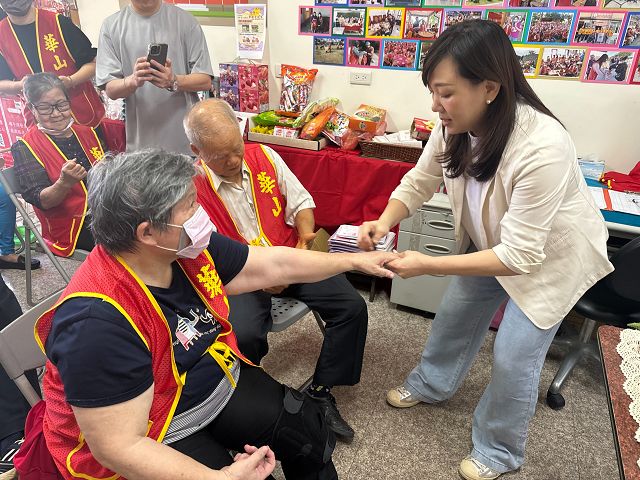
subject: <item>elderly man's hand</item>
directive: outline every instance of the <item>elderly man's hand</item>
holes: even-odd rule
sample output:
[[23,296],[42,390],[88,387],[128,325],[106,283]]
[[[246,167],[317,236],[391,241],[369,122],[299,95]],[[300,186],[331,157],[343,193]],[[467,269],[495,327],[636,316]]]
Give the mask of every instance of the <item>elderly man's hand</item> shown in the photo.
[[298,241],[295,248],[300,249],[310,250],[317,235],[316,233],[312,232],[308,233],[299,236]]
[[374,252],[353,253],[353,269],[372,275],[389,278],[393,278],[394,274],[390,269],[385,268],[387,263],[391,262],[400,256],[394,252],[379,252]]
[[239,453],[235,456],[233,464],[222,469],[222,470],[230,480],[262,480],[266,478],[271,474],[275,467],[275,453],[267,446],[263,446],[257,449],[255,446],[245,445],[245,453]]
[[175,77],[172,68],[172,63],[170,59],[167,59],[165,65],[162,65],[155,60],[151,59],[151,63],[154,68],[151,69],[152,78],[149,82],[159,88],[166,89],[172,87]]

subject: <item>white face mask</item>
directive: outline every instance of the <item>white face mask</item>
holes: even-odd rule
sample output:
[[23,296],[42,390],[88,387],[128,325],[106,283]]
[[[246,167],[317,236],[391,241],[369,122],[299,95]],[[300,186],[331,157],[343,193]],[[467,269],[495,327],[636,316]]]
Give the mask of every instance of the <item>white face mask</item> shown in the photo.
[[64,133],[72,126],[74,122],[74,118],[72,117],[71,117],[66,127],[65,127],[61,130],[57,130],[49,129],[45,127],[40,123],[37,123],[37,128],[44,133],[55,136],[60,135]]
[[[215,229],[214,225],[203,208],[199,206],[195,213],[181,225],[167,224],[172,227],[181,228],[182,232],[177,250],[157,245],[157,247],[165,250],[174,251],[178,257],[185,258],[194,259],[200,255],[209,244],[211,235]],[[182,247],[186,242],[185,236],[190,239],[191,244]]]

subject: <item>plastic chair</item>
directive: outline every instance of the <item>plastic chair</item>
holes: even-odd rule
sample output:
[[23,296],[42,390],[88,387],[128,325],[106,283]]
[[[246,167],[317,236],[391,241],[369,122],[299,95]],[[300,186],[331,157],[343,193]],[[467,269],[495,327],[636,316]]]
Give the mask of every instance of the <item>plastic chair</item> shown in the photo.
[[44,366],[46,357],[36,342],[34,336],[34,327],[37,319],[54,305],[58,298],[58,294],[54,294],[23,314],[6,327],[0,331],[0,364],[7,374],[14,382],[31,406],[35,405],[41,399],[26,377],[25,372]]
[[[290,297],[272,297],[272,301],[271,314],[273,322],[271,332],[280,332],[288,328],[302,318],[308,313],[312,313],[324,338],[325,332],[325,328],[324,323],[321,317],[316,311],[312,311],[305,303]],[[300,392],[304,390],[312,383],[313,376],[310,376],[299,388]]]
[[[25,229],[25,236],[18,235],[24,246],[26,283],[26,297],[27,303],[31,306],[38,304],[41,300],[34,300],[33,295],[33,288],[31,264],[31,248],[27,248],[28,244],[25,239],[30,239],[30,234],[32,231],[36,238],[36,242],[48,257],[51,262],[67,284],[69,283],[70,277],[57,258],[48,247],[39,231],[23,205],[16,196],[22,192],[13,167],[0,171],[0,181],[4,187],[6,192],[20,214],[22,218]],[[73,255],[67,258],[83,261],[89,253],[84,250],[76,249]]]
[[565,399],[560,393],[563,384],[577,363],[586,355],[600,361],[600,354],[595,341],[590,341],[597,322],[625,328],[629,323],[640,322],[640,282],[638,278],[640,270],[640,236],[629,242],[613,254],[610,259],[615,268],[614,271],[599,281],[583,295],[574,307],[574,311],[585,317],[581,330],[576,337],[567,338],[557,337],[554,341],[554,345],[565,346],[568,350],[547,392],[547,404],[553,409],[557,410],[563,408],[565,404]]

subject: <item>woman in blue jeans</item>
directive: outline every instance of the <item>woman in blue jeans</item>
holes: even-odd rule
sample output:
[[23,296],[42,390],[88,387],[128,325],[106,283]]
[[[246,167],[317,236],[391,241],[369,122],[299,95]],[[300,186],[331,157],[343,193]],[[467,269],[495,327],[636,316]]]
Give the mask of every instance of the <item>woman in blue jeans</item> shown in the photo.
[[[4,187],[0,182],[0,269],[16,269],[25,270],[25,256],[15,254],[14,237],[14,233],[16,222],[16,210],[11,200],[5,191]],[[36,259],[32,259],[32,269],[36,269],[40,268],[40,262]]]
[[492,21],[478,20],[451,25],[432,45],[424,62],[422,81],[432,94],[432,109],[440,118],[416,166],[405,176],[378,220],[364,223],[359,231],[360,248],[369,249],[391,228],[416,211],[444,181],[453,211],[457,251],[468,253],[446,256],[428,256],[415,251],[404,252],[386,266],[404,278],[420,275],[453,275],[452,280],[436,315],[420,361],[401,386],[387,392],[387,403],[398,408],[407,408],[422,403],[437,403],[452,397],[463,381],[484,341],[493,316],[504,300],[508,304],[494,344],[491,380],[474,411],[472,431],[473,451],[459,464],[459,473],[467,480],[490,480],[522,466],[529,423],[535,411],[541,369],[548,349],[562,319],[590,286],[613,270],[606,253],[607,230],[578,167],[574,145],[568,133],[527,83],[512,45],[501,27]]

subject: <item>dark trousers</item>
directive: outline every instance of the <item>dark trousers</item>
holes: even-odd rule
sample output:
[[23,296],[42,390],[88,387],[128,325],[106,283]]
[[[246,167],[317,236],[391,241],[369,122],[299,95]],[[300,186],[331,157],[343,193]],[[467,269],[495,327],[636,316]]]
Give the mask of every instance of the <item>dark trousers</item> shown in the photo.
[[[326,324],[326,334],[316,366],[313,382],[324,386],[353,385],[359,382],[361,373],[368,322],[368,314],[365,301],[347,280],[343,274],[316,283],[292,284],[279,295],[286,297],[292,297],[305,303],[313,310],[318,312]],[[271,295],[261,291],[229,297],[230,311],[230,319],[236,334],[240,350],[254,363],[258,364],[268,351],[267,334],[271,328]]]
[[[3,439],[23,431],[25,423],[26,416],[30,408],[30,406],[14,383],[2,368],[0,368],[0,446],[1,448]],[[20,306],[13,292],[9,289],[0,275],[0,330],[4,328],[22,314]],[[26,373],[28,378],[36,390],[39,391],[37,387],[37,378],[34,371]]]
[[[229,402],[215,420],[205,428],[184,439],[170,444],[171,447],[213,469],[219,469],[234,462],[228,450],[244,452],[244,444],[258,446],[269,445],[274,452],[277,460],[281,461],[281,465],[286,478],[292,480],[329,480],[338,479],[332,459],[325,463],[299,455],[301,448],[309,448],[308,442],[316,442],[313,448],[323,449],[328,438],[305,439],[300,445],[293,446],[290,442],[280,440],[282,436],[278,431],[282,427],[279,422],[284,405],[285,387],[273,379],[260,368],[251,367],[243,364],[238,385]],[[308,402],[307,408],[313,409],[307,415],[307,425],[315,431],[322,430],[323,418],[314,402]]]
[[90,251],[95,247],[95,241],[90,231],[89,225],[91,220],[91,216],[87,216],[80,231],[76,245],[76,248],[83,250]]

